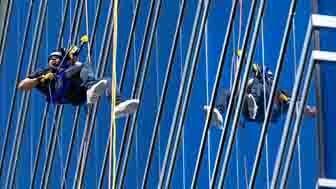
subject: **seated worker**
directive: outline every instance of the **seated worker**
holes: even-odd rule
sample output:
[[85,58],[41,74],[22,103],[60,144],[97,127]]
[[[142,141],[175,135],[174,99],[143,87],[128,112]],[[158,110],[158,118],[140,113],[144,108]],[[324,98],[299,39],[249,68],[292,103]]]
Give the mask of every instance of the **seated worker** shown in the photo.
[[[265,73],[260,66],[256,64],[253,64],[253,76],[249,79],[245,96],[242,109],[243,117],[246,121],[250,121],[255,122],[262,123],[264,119],[266,113],[264,108],[268,101],[270,95],[271,87],[273,80],[273,73],[266,67]],[[286,113],[288,110],[290,102],[290,98],[283,90],[277,90],[275,96],[273,108],[271,115],[271,122],[275,122],[279,120],[280,116]],[[230,95],[230,91],[224,91],[219,100],[219,102],[214,109],[214,113],[211,121],[217,126],[220,127],[223,125],[223,115],[228,106]],[[317,112],[316,107],[309,106],[307,105],[304,110],[305,115],[313,117],[315,116]],[[208,112],[210,108],[209,106],[204,106],[205,112]],[[241,121],[240,126],[244,128],[244,124]]]
[[[51,53],[48,58],[48,67],[39,71],[36,71],[32,73],[26,78],[19,83],[18,88],[26,91],[35,88],[45,96],[47,101],[56,104],[70,104],[77,106],[84,104],[95,104],[100,96],[105,95],[110,97],[112,84],[110,79],[98,79],[94,78],[93,73],[87,65],[77,61],[79,50],[79,48],[75,46],[75,48],[69,50],[69,52],[62,48]],[[117,92],[115,114],[116,118],[128,115],[134,113],[137,109],[139,102],[137,99],[132,99],[123,101],[118,91]]]

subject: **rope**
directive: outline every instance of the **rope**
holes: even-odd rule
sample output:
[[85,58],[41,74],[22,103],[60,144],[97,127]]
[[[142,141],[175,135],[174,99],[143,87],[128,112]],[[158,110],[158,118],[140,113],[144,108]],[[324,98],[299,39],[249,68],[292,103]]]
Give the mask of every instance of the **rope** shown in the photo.
[[116,188],[116,137],[116,127],[115,116],[116,98],[116,84],[117,86],[116,77],[116,68],[117,44],[117,40],[118,34],[117,36],[118,30],[118,0],[114,0],[113,27],[113,50],[112,54],[113,58],[112,73],[112,92],[111,119],[111,128],[110,133],[112,138],[109,139],[112,141],[113,139],[113,144],[111,143],[110,148],[110,166],[112,163],[112,169],[109,169],[113,171],[112,180],[112,188]]
[[[292,23],[293,41],[293,48],[294,66],[294,76],[296,76],[297,68],[297,57],[296,40],[296,29],[295,24],[296,26],[295,19],[295,14],[294,12],[293,25]],[[302,189],[302,176],[301,159],[301,148],[300,137],[300,133],[298,136],[297,151],[298,149],[298,160],[299,178],[299,188]],[[298,115],[299,110],[299,105],[301,103],[297,103],[299,104],[296,106],[296,115]]]
[[[119,89],[119,91],[122,91],[123,89],[125,77],[127,69],[128,62],[130,54],[131,50],[130,52],[132,41],[134,44],[134,54],[136,57],[135,44],[135,29],[138,18],[140,7],[140,0],[136,0],[134,9],[133,10],[133,15],[131,27],[130,32],[130,34],[128,38],[127,47],[126,49],[124,61],[121,73]],[[99,186],[103,185],[102,184],[103,178],[103,171],[100,177],[100,181]],[[106,162],[104,158],[103,165],[103,170],[106,166]],[[136,59],[134,65],[134,70],[136,70]],[[125,136],[126,127],[123,134],[123,136]],[[120,150],[120,155],[121,153],[122,147]],[[124,141],[124,137],[121,139]],[[118,171],[118,167],[117,165],[117,169]],[[133,74],[136,75],[136,74],[137,73]],[[108,150],[105,151],[108,152]],[[120,162],[120,157],[119,160]]]

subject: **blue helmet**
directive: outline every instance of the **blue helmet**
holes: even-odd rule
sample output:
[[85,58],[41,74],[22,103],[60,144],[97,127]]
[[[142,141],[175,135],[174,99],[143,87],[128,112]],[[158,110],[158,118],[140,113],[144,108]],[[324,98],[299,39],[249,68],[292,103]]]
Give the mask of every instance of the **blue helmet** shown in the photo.
[[[58,49],[49,54],[48,58],[48,62],[54,57],[56,57],[60,59],[61,60],[64,58],[65,54],[65,50],[63,48],[59,48],[61,49]],[[48,66],[52,68],[53,69],[57,69],[58,66],[53,65],[48,63]]]
[[49,54],[48,58],[48,62],[52,57],[59,57],[61,60],[65,55],[65,50],[63,48],[59,48],[61,49],[58,49]]

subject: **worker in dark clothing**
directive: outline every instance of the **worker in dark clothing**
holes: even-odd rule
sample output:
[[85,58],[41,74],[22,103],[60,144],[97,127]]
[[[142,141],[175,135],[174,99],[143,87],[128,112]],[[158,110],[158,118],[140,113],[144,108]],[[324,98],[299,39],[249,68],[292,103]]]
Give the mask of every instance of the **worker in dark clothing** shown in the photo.
[[[246,121],[259,122],[263,122],[265,115],[265,103],[267,103],[270,95],[271,88],[273,81],[273,74],[267,67],[264,72],[261,67],[257,64],[253,64],[253,75],[248,81],[246,93],[244,99],[242,110],[243,117]],[[279,120],[280,116],[287,113],[291,99],[283,90],[276,91],[273,108],[271,114],[271,121],[275,122]],[[212,122],[217,126],[223,125],[223,118],[222,116],[226,110],[228,106],[230,95],[230,91],[224,91],[221,95],[217,104],[213,112]],[[315,116],[317,112],[316,107],[310,106],[307,105],[304,110],[305,115],[311,116]],[[204,106],[204,111],[208,112],[210,108],[209,106]],[[244,123],[239,125],[244,126]]]
[[[46,68],[32,73],[26,78],[19,83],[18,88],[24,90],[30,90],[35,88],[39,91],[46,97],[46,101],[55,104],[71,104],[75,106],[86,104],[93,104],[97,102],[98,98],[103,95],[107,96],[111,96],[111,89],[112,85],[110,79],[96,79],[94,76],[92,71],[89,66],[78,61],[79,48],[75,46],[68,50],[61,48],[51,53],[48,58],[48,67]],[[116,117],[124,116],[135,112],[138,106],[139,102],[137,99],[131,99],[123,101],[120,94],[117,92],[115,113]],[[87,40],[86,38],[81,40]]]

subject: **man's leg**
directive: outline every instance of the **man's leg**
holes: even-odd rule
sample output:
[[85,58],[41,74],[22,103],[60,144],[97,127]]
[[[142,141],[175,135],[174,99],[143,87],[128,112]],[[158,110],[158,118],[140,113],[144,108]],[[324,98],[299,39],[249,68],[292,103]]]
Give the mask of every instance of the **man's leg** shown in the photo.
[[251,88],[250,92],[247,93],[245,97],[245,100],[247,104],[247,108],[249,116],[248,117],[253,120],[255,120],[259,112],[259,108],[263,106],[261,106],[263,104],[264,88],[262,81],[259,80],[255,78],[251,84]]
[[86,94],[87,92],[87,102],[88,104],[92,104],[96,103],[99,97],[103,95],[106,90],[106,89],[108,85],[108,81],[106,80],[92,80],[87,82],[86,82],[85,86],[87,89]]
[[[227,107],[230,95],[230,91],[228,90],[221,89],[219,93],[219,95],[220,95],[216,101],[216,104],[213,110],[213,113],[211,121],[215,125],[219,127],[223,125],[223,119],[222,114],[224,114],[226,107]],[[210,106],[209,105],[205,105],[203,108],[203,109],[207,114],[210,110]]]
[[[119,90],[118,91],[118,86],[116,86],[116,103],[117,105],[114,110],[116,118],[123,117],[133,113],[138,109],[139,101],[138,99],[130,99],[124,100]],[[105,91],[105,95],[110,97],[111,96],[112,92],[112,83],[111,79],[106,79],[108,82],[107,87]],[[112,98],[108,98],[110,99]]]

